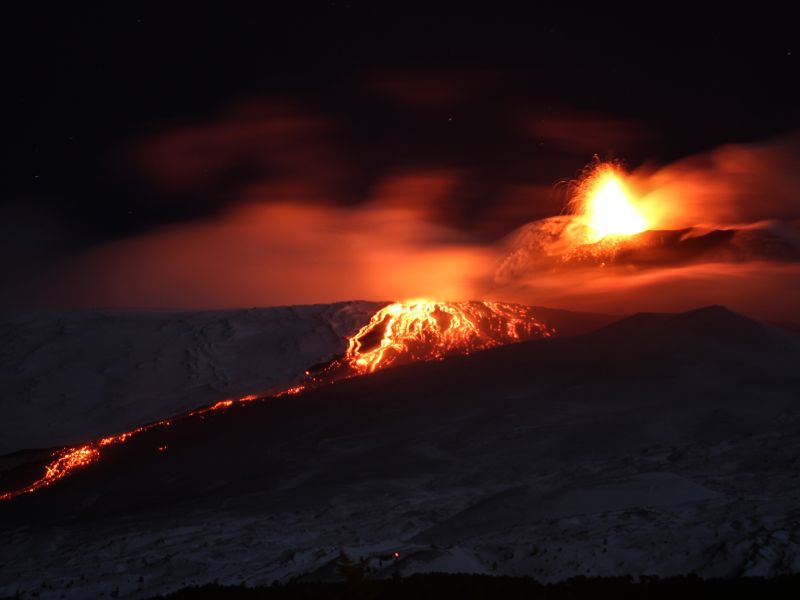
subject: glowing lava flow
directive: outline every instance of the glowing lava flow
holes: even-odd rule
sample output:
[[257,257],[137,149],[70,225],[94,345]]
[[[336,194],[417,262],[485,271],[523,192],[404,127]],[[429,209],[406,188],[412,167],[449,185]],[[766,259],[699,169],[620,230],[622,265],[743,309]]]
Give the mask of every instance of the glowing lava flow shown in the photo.
[[[388,305],[377,312],[365,326],[349,339],[346,354],[315,373],[307,373],[306,382],[269,396],[274,398],[297,394],[311,387],[316,387],[342,379],[370,373],[393,365],[411,362],[437,360],[453,354],[467,354],[475,351],[534,338],[549,338],[553,331],[537,320],[529,307],[492,302],[435,302],[422,300]],[[0,501],[7,500],[47,487],[75,471],[98,461],[106,447],[123,443],[138,434],[157,428],[171,426],[176,420],[200,416],[260,398],[251,394],[238,399],[230,399],[174,417],[147,424],[127,432],[56,451],[39,479],[19,489],[0,493]],[[157,451],[163,452],[168,446],[158,446]]]
[[378,311],[365,326],[350,338],[345,356],[332,362],[316,375],[310,374],[312,381],[323,383],[333,380],[371,373],[394,365],[412,362],[438,360],[450,355],[463,354],[529,339],[550,337],[553,332],[534,317],[530,308],[524,306],[492,302],[442,302],[416,300],[393,303]]
[[102,449],[109,446],[122,443],[140,433],[159,427],[170,426],[176,419],[198,416],[230,407],[236,403],[242,403],[257,399],[256,395],[248,395],[235,400],[230,399],[220,401],[212,405],[191,411],[179,417],[169,418],[144,425],[130,431],[102,438],[82,445],[70,447],[56,451],[52,456],[52,460],[46,465],[44,475],[28,485],[18,489],[0,493],[0,501],[11,499],[24,494],[30,493],[51,485],[76,470],[89,465],[97,461],[101,458]]
[[599,163],[591,169],[578,185],[577,192],[572,204],[580,222],[587,227],[585,243],[595,243],[609,236],[630,235],[643,232],[647,227],[647,221],[644,216],[635,206],[624,180],[624,174],[620,168],[612,163]]

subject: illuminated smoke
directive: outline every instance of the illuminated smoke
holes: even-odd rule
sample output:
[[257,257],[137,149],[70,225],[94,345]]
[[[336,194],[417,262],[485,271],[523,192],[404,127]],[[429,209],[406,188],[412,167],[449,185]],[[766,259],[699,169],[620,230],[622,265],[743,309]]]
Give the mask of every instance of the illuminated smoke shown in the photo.
[[[566,309],[623,314],[638,311],[681,311],[718,303],[757,318],[784,321],[800,321],[800,177],[798,141],[785,140],[768,144],[726,147],[658,169],[643,167],[627,173],[615,166],[593,165],[587,178],[573,186],[575,193],[565,214],[531,222],[510,233],[499,245],[500,252],[490,287],[480,295],[525,303],[532,302]],[[612,201],[597,204],[618,209],[597,215],[589,192],[597,189],[605,168],[607,190]]]

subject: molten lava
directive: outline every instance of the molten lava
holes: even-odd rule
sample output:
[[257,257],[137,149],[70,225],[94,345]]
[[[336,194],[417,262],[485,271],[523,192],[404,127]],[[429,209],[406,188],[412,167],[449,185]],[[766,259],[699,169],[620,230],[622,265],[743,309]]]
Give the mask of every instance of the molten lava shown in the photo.
[[[248,395],[235,400],[230,399],[220,401],[212,405],[191,411],[180,417],[168,418],[141,426],[130,431],[106,437],[81,445],[61,449],[53,453],[50,462],[45,465],[45,472],[40,478],[21,488],[5,492],[0,492],[0,501],[6,500],[47,487],[78,469],[89,465],[99,460],[104,447],[123,443],[138,434],[155,428],[170,426],[177,418],[186,418],[204,415],[211,412],[227,408],[237,403],[243,403],[257,399],[255,395]],[[167,446],[160,446],[157,451],[162,452]]]
[[391,366],[412,362],[438,360],[450,355],[467,354],[475,351],[535,338],[546,338],[552,336],[552,331],[536,319],[529,307],[493,302],[439,302],[423,300],[395,302],[379,310],[366,325],[350,338],[345,356],[332,362],[316,375],[310,374],[310,379],[316,383],[324,383],[338,379],[371,373]]
[[600,163],[595,165],[578,185],[577,193],[572,202],[573,208],[577,214],[579,222],[587,228],[585,243],[595,243],[609,236],[631,235],[646,231],[648,223],[643,214],[637,208],[624,179],[624,172],[613,163]]
[[[143,432],[171,425],[178,420],[199,417],[254,400],[288,396],[341,379],[370,373],[393,365],[411,362],[437,360],[449,355],[470,353],[479,350],[529,339],[550,337],[553,331],[537,320],[529,307],[492,302],[451,302],[412,301],[391,304],[378,311],[365,326],[349,339],[346,354],[330,363],[316,374],[307,373],[306,381],[265,398],[251,395],[236,399],[227,399],[182,415],[150,423],[129,431],[76,446],[61,449],[53,453],[40,478],[23,487],[0,493],[0,502],[44,488],[80,469],[98,461],[106,447],[122,443]],[[161,445],[155,451],[164,452],[168,446]]]

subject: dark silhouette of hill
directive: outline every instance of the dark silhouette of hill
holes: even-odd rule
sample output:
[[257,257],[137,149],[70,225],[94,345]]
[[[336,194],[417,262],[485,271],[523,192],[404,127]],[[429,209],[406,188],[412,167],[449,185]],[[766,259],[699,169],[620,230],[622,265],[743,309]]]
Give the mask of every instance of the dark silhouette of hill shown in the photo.
[[725,598],[730,600],[759,597],[790,597],[800,592],[800,576],[782,577],[768,580],[756,578],[741,578],[725,580],[704,580],[698,577],[678,577],[666,579],[647,579],[635,583],[631,578],[580,578],[557,584],[543,585],[529,578],[517,577],[495,577],[466,575],[430,574],[386,581],[369,581],[355,588],[344,583],[293,584],[289,585],[257,588],[210,586],[185,589],[159,598],[171,600],[197,600],[214,599],[247,600],[263,599],[272,600],[307,600],[367,597],[377,599],[401,599],[438,600],[442,598],[479,599],[487,598],[560,600],[565,599],[639,599],[656,600]]
[[585,334],[598,329],[619,320],[621,316],[595,313],[560,310],[537,306],[531,308],[532,314],[541,322],[554,329],[556,337],[570,337]]

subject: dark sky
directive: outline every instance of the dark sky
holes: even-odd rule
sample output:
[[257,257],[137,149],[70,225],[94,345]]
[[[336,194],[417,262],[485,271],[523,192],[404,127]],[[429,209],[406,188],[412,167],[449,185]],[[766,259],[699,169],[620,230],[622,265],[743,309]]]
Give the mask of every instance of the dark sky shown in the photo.
[[[160,225],[212,216],[240,198],[239,191],[270,178],[303,177],[320,181],[329,202],[355,206],[385,174],[405,169],[457,169],[464,176],[450,217],[470,228],[508,186],[547,185],[572,176],[596,154],[625,159],[632,167],[650,161],[660,164],[726,143],[755,141],[796,130],[800,124],[800,25],[794,17],[703,16],[648,4],[637,13],[598,17],[577,12],[555,16],[546,3],[525,3],[515,10],[488,3],[467,8],[397,2],[262,2],[259,9],[224,8],[206,9],[187,3],[146,9],[134,3],[107,3],[103,8],[33,6],[3,15],[4,74],[4,174],[1,180],[5,271],[17,261],[15,247],[23,241],[32,264],[40,258],[44,269],[53,253],[70,254],[104,241],[146,232]],[[230,140],[230,114],[246,114],[254,106],[271,113],[279,129],[291,121],[309,139],[297,148],[291,133],[243,145]],[[189,132],[182,146],[158,145],[176,132]],[[298,161],[294,155],[318,151],[320,156]],[[253,157],[274,150],[277,156],[261,162]],[[207,131],[196,144],[191,132]],[[218,146],[221,166],[212,166]],[[502,233],[489,227],[488,237]]]
[[[127,142],[172,122],[203,118],[234,100],[256,95],[290,97],[311,111],[347,120],[346,147],[361,171],[347,183],[355,189],[368,183],[370,172],[415,158],[473,167],[484,189],[496,178],[552,181],[571,174],[586,158],[535,160],[548,149],[527,148],[497,125],[511,105],[533,105],[544,118],[555,111],[576,110],[641,121],[653,132],[646,145],[633,148],[626,160],[669,159],[726,142],[757,139],[795,128],[800,120],[800,50],[797,19],[777,16],[769,19],[723,16],[711,19],[651,6],[624,17],[552,16],[532,2],[527,10],[484,7],[436,9],[397,2],[263,3],[262,10],[208,10],[192,6],[145,9],[113,2],[100,9],[70,8],[55,12],[34,6],[26,15],[5,15],[3,35],[11,68],[4,73],[7,108],[4,136],[7,152],[2,201],[42,204],[75,221],[87,238],[131,232],[168,219],[179,219],[212,209],[225,199],[196,198],[193,202],[165,203],[124,160]],[[480,89],[454,113],[447,127],[431,125],[429,116],[395,111],[360,91],[365,78],[395,71],[480,74],[494,90]],[[569,169],[566,173],[548,170],[560,164]]]

